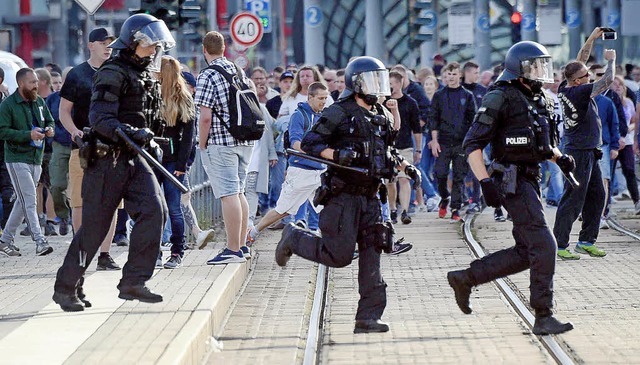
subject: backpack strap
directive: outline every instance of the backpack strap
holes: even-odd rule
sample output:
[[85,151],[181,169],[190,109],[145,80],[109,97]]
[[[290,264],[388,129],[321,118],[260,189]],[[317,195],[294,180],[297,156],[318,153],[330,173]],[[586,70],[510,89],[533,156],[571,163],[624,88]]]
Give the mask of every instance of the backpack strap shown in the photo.
[[[206,69],[211,69],[217,71],[231,86],[233,83],[233,75],[232,75],[225,70],[222,66],[218,65],[209,65]],[[222,117],[215,109],[216,108],[212,108],[212,110],[223,126],[228,130],[230,128],[228,124],[224,121]],[[239,70],[238,66],[234,63],[233,63],[236,68],[237,72],[239,72]]]

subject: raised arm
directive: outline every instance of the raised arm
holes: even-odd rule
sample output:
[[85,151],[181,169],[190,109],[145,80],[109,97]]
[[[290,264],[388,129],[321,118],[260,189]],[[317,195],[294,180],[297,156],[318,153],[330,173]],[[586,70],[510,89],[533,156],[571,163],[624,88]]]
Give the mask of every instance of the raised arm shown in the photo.
[[607,49],[604,53],[604,57],[607,62],[607,67],[604,74],[602,78],[593,84],[593,88],[592,90],[591,97],[594,97],[600,94],[609,88],[615,76],[615,64],[616,54],[615,50],[611,49]]
[[602,36],[603,32],[600,27],[596,27],[585,42],[582,47],[578,53],[576,60],[586,64],[590,55],[592,51],[593,45],[596,39]]

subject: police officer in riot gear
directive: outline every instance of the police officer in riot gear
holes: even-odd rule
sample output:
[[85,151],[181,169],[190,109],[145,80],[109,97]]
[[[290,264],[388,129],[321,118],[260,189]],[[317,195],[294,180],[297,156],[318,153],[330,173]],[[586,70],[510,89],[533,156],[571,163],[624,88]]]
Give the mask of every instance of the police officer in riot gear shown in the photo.
[[[115,58],[104,63],[94,76],[93,91],[89,116],[93,131],[93,141],[89,143],[89,153],[81,150],[80,154],[91,159],[85,170],[82,189],[84,202],[83,224],[74,237],[63,263],[57,274],[53,299],[66,311],[80,311],[84,309],[82,300],[81,286],[83,274],[89,265],[108,230],[115,211],[123,198],[125,202],[125,208],[135,222],[131,235],[129,257],[123,269],[123,275],[118,286],[120,298],[153,303],[162,301],[162,297],[151,292],[144,284],[152,275],[157,257],[167,209],[155,176],[147,162],[125,145],[117,130],[121,130],[139,145],[144,146],[152,140],[154,134],[148,127],[157,128],[164,123],[157,119],[157,108],[160,98],[158,85],[151,75],[163,51],[174,46],[175,42],[164,22],[146,14],[137,14],[128,18],[123,24],[119,38],[109,46],[120,51]],[[101,148],[96,155],[97,144]]]
[[324,208],[320,214],[319,227],[323,235],[319,237],[292,224],[285,226],[276,250],[276,262],[284,267],[293,253],[309,260],[333,267],[344,267],[351,263],[357,241],[359,250],[359,300],[354,333],[387,332],[390,326],[380,321],[386,304],[386,285],[380,273],[380,251],[390,252],[393,245],[391,227],[382,223],[380,203],[376,196],[382,178],[392,178],[395,167],[402,168],[411,178],[416,178],[417,170],[402,158],[391,146],[393,142],[392,129],[393,118],[388,110],[378,103],[378,97],[390,95],[388,72],[383,63],[373,57],[358,57],[351,61],[345,69],[346,88],[339,101],[324,110],[320,119],[302,140],[302,149],[311,155],[334,161],[342,165],[367,169],[367,175],[330,166],[323,176],[323,185],[317,194],[315,203],[323,204]]
[[[505,68],[494,86],[486,95],[464,142],[464,149],[469,158],[469,163],[475,175],[481,183],[483,194],[488,205],[495,207],[503,205],[513,218],[514,247],[495,252],[481,259],[473,261],[468,269],[449,272],[447,278],[455,293],[455,299],[460,309],[467,314],[472,312],[469,300],[472,287],[530,268],[530,303],[534,310],[536,318],[533,333],[539,335],[561,333],[573,329],[572,323],[562,323],[552,316],[554,278],[556,241],[546,222],[540,196],[539,162],[549,159],[557,163],[565,175],[575,168],[573,157],[561,153],[555,146],[554,127],[553,100],[547,97],[542,90],[542,83],[553,82],[552,60],[544,46],[534,42],[524,41],[512,46],[506,55]],[[494,173],[489,175],[482,159],[482,149],[491,142],[492,166],[488,169]]]

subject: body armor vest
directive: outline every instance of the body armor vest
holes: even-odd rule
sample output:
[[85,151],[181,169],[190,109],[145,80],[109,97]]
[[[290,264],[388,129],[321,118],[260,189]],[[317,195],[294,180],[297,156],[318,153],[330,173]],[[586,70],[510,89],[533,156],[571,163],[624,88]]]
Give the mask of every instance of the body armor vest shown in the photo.
[[[395,163],[388,148],[393,144],[392,123],[385,113],[382,106],[376,104],[372,113],[368,113],[358,106],[352,98],[337,103],[344,111],[344,116],[337,128],[338,132],[333,147],[338,149],[350,147],[359,154],[359,158],[353,162],[353,166],[368,169],[370,178],[374,179],[387,178],[392,178],[394,174]],[[352,180],[357,185],[365,185],[356,180]],[[337,174],[342,176],[342,171],[337,170]]]
[[543,93],[537,94],[533,100],[528,100],[518,88],[510,84],[495,86],[504,92],[507,106],[500,108],[505,114],[497,128],[497,135],[492,141],[492,157],[501,163],[536,164],[552,157],[553,153],[552,149],[555,145],[553,120],[549,116],[553,116],[553,109],[549,110],[547,100]]
[[118,72],[123,75],[124,82],[121,86],[121,92],[119,102],[118,119],[121,123],[125,123],[137,128],[150,128],[156,136],[162,136],[165,128],[165,124],[161,116],[161,98],[159,82],[153,78],[147,70],[143,70],[117,57],[107,62],[101,67]]

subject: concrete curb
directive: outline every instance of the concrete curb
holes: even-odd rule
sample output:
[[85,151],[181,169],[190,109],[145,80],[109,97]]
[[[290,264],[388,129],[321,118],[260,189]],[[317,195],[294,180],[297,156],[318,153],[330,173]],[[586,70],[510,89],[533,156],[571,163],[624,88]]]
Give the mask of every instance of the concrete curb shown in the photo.
[[223,270],[208,290],[188,320],[157,362],[157,364],[176,365],[182,365],[199,364],[209,349],[210,340],[213,334],[218,332],[223,324],[225,316],[242,287],[244,282],[247,278],[251,267],[250,261],[242,264],[227,264]]

